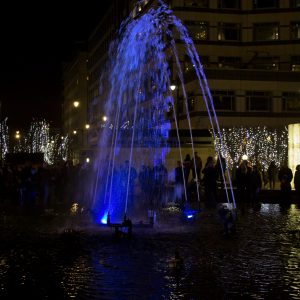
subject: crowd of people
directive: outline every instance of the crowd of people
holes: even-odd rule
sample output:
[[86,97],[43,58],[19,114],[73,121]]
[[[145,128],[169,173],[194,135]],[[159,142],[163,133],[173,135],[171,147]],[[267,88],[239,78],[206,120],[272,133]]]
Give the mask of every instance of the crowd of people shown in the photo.
[[22,165],[7,165],[0,168],[0,204],[10,207],[33,208],[39,208],[43,209],[57,205],[68,205],[77,199],[78,197],[80,182],[83,178],[87,178],[88,170],[80,165],[73,166],[70,162],[60,164],[55,166],[39,165],[34,165],[28,162]]
[[[220,156],[216,159],[210,155],[204,163],[196,151],[193,158],[188,153],[182,162],[178,161],[172,170],[168,170],[161,160],[156,162],[153,166],[142,165],[139,171],[133,166],[129,166],[129,161],[125,161],[114,173],[113,185],[117,188],[119,197],[127,197],[129,204],[133,204],[133,199],[138,191],[143,202],[154,208],[160,207],[168,201],[172,201],[182,204],[187,201],[195,201],[199,192],[207,202],[216,203],[218,199],[218,191],[224,189],[227,176],[227,166],[224,158]],[[69,205],[73,202],[92,202],[94,183],[94,178],[89,165],[73,165],[68,162],[55,166],[34,166],[27,164],[20,166],[6,166],[0,167],[0,204],[8,203],[20,207],[37,207],[46,208],[52,205],[59,204]],[[279,169],[273,161],[264,171],[259,163],[252,165],[248,160],[241,160],[240,164],[234,169],[230,171],[232,181],[236,191],[237,200],[256,200],[261,190],[265,188],[274,189],[280,187],[282,198],[287,199],[291,198],[292,182],[300,200],[300,165],[296,166],[295,175],[285,162]]]

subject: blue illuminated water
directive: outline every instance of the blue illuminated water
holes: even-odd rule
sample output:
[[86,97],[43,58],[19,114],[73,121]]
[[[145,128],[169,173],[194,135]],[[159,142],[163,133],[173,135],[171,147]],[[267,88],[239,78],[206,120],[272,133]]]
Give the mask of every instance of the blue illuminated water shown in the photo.
[[[185,46],[187,56],[189,56],[199,83],[199,88],[206,106],[213,134],[221,136],[218,122],[209,88],[199,56],[186,28],[163,1],[158,1],[157,7],[152,7],[146,12],[136,17],[130,16],[121,26],[118,37],[111,45],[107,76],[103,75],[107,80],[102,82],[100,90],[101,94],[106,100],[104,113],[107,118],[99,140],[99,153],[95,168],[97,173],[93,201],[95,210],[100,211],[99,222],[105,223],[105,215],[110,214],[113,221],[121,221],[124,215],[132,214],[132,210],[136,203],[135,192],[132,182],[136,181],[136,174],[142,165],[155,165],[166,164],[167,157],[171,150],[169,139],[169,131],[173,128],[177,133],[177,144],[178,160],[183,161],[178,123],[178,114],[176,110],[176,94],[181,95],[185,108],[191,142],[191,154],[195,156],[195,150],[184,76],[175,40],[180,39]],[[228,201],[235,205],[229,172],[227,176],[231,188],[226,192]],[[177,84],[176,93],[170,88],[175,77]],[[199,185],[196,185],[197,200],[200,201]],[[184,182],[184,197],[187,202],[186,182]],[[127,167],[123,165],[127,160]],[[223,181],[225,176],[223,171]]]

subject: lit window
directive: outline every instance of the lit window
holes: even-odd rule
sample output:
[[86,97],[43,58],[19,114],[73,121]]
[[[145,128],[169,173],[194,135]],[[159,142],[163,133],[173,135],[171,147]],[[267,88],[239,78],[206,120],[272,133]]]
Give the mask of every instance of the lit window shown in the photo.
[[298,22],[292,22],[291,25],[291,39],[300,39],[300,21],[296,21]]
[[300,72],[300,56],[292,56],[291,59],[291,70],[295,72]]
[[195,96],[193,94],[189,94],[191,95],[188,95],[188,107],[189,111],[194,111],[195,109]]
[[208,38],[208,24],[207,22],[195,21],[186,21],[185,23],[188,29],[190,36],[195,40],[207,40]]
[[253,31],[254,29],[254,40],[257,41],[277,40],[279,39],[279,24],[277,23],[256,23],[258,24],[254,24]]
[[252,65],[254,69],[267,70],[271,70],[276,71],[274,70],[279,70],[279,57],[272,57],[267,56],[263,57],[257,57],[252,61]]

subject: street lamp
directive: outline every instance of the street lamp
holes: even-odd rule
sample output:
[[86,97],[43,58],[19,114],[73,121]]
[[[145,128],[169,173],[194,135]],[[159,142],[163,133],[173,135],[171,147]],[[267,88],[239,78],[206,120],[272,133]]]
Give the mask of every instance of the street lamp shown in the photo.
[[74,107],[77,108],[78,108],[80,103],[78,102],[80,101],[74,101],[73,104]]
[[103,116],[102,119],[105,123],[108,119],[107,116]]
[[88,124],[86,124],[85,127],[85,129],[88,129],[86,130],[90,129],[90,125]]
[[170,87],[170,88],[173,92],[177,87],[176,85],[172,84]]
[[15,137],[16,139],[20,139],[21,135],[20,137],[20,132],[18,131],[16,131]]

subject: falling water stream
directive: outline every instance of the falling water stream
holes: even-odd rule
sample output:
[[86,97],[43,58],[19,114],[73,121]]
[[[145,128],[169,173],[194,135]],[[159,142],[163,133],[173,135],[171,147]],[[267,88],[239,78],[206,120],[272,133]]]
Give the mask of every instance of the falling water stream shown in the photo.
[[[118,37],[112,44],[110,48],[110,62],[107,68],[109,72],[108,79],[105,84],[106,100],[105,111],[108,121],[100,136],[99,145],[99,155],[96,164],[97,173],[94,197],[94,204],[104,215],[108,213],[120,221],[122,211],[126,215],[130,205],[130,186],[134,171],[132,166],[141,165],[164,163],[169,152],[174,151],[169,144],[169,130],[175,129],[177,136],[177,148],[182,166],[183,166],[183,156],[181,148],[181,139],[178,124],[178,113],[171,87],[174,76],[179,84],[176,88],[181,91],[186,112],[191,142],[191,153],[195,156],[194,138],[192,132],[192,122],[190,117],[187,92],[176,43],[177,38],[181,40],[192,63],[206,107],[212,130],[215,140],[217,132],[221,136],[217,117],[212,98],[200,59],[194,44],[186,28],[169,7],[162,1],[158,1],[158,6],[150,8],[147,12],[136,17],[130,16],[121,26]],[[229,172],[227,176],[230,188],[226,191],[227,201],[236,207]],[[127,176],[125,181],[119,178],[118,171],[124,161],[127,161]],[[196,184],[197,190],[197,200],[200,201],[199,184]],[[184,197],[187,202],[186,184],[184,180]],[[226,170],[222,170],[224,183]],[[196,162],[192,168],[196,168]],[[170,117],[170,112],[174,114]]]

